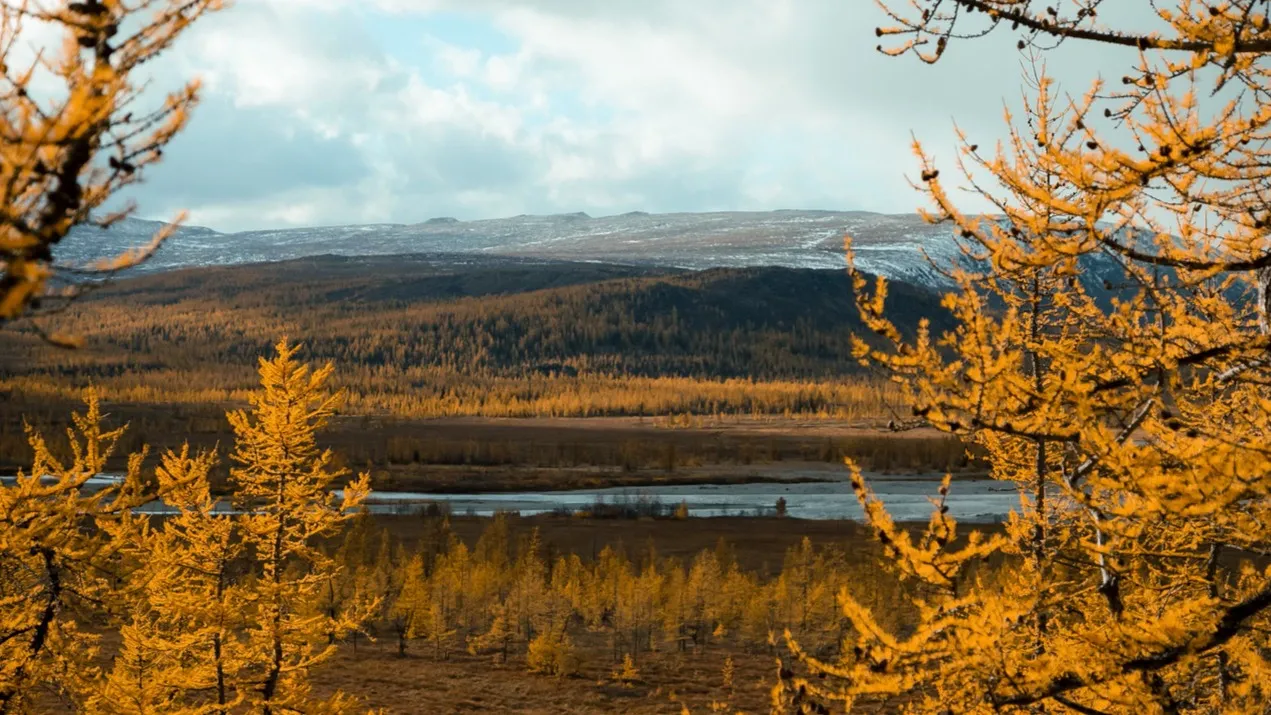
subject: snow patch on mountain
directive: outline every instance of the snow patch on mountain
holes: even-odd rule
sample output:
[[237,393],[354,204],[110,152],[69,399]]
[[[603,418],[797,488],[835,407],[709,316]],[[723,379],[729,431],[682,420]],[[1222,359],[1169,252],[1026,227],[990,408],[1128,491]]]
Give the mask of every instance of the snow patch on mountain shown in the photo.
[[[350,256],[419,253],[461,253],[703,269],[717,267],[777,266],[836,270],[845,266],[843,238],[851,235],[860,268],[894,279],[937,286],[947,282],[928,262],[923,253],[946,266],[960,255],[949,225],[928,225],[916,214],[892,215],[858,211],[782,210],[778,211],[650,214],[638,212],[596,218],[581,212],[466,221],[441,216],[416,224],[367,224],[222,233],[200,226],[182,226],[149,262],[135,271],[148,272],[188,267],[276,261],[326,254]],[[108,230],[78,226],[54,252],[59,261],[70,264],[83,263],[147,243],[163,223],[128,218]]]

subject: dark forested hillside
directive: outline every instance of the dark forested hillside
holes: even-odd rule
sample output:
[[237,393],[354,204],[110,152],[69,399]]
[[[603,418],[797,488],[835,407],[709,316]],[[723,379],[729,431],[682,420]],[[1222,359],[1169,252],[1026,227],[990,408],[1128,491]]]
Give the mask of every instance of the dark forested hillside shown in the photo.
[[[458,371],[512,376],[557,371],[619,375],[773,379],[818,378],[850,373],[849,335],[858,328],[849,281],[842,272],[777,268],[719,269],[688,273],[592,264],[518,262],[501,259],[472,265],[434,257],[351,258],[329,257],[227,268],[194,269],[125,281],[90,299],[59,321],[59,327],[88,339],[87,347],[67,360],[27,360],[22,356],[40,348],[28,336],[19,347],[8,335],[3,368],[8,375],[71,369],[84,376],[113,374],[123,359],[159,368],[176,368],[196,364],[251,370],[255,356],[280,332],[304,335],[309,357],[368,369],[437,366]],[[935,295],[900,283],[893,290],[895,304],[911,316],[940,316]]]
[[393,305],[526,292],[616,278],[676,274],[676,269],[594,263],[577,263],[529,258],[451,254],[409,254],[368,257],[327,255],[275,262],[172,270],[119,281],[93,299],[109,303],[126,299],[144,305],[211,299],[235,306],[275,305],[283,308],[346,301]]
[[[9,331],[0,336],[0,388],[15,402],[67,396],[89,382],[105,387],[113,397],[138,402],[214,402],[235,399],[254,383],[256,358],[280,335],[303,337],[305,359],[332,362],[356,409],[381,409],[406,414],[642,414],[687,411],[840,411],[843,398],[821,392],[828,383],[859,382],[862,378],[850,357],[850,335],[861,329],[844,272],[781,268],[716,269],[694,272],[596,264],[423,255],[362,258],[322,257],[270,264],[184,270],[121,281],[57,317],[56,329],[84,338],[86,347],[70,352],[45,346],[34,334]],[[920,315],[944,324],[937,296],[925,289],[895,283],[890,302],[914,324]],[[773,392],[714,384],[732,379],[786,384]]]

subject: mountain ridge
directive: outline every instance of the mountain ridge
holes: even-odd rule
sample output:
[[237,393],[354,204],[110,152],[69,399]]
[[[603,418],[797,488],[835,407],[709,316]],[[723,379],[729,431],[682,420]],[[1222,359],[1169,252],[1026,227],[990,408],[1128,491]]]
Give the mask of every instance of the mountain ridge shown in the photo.
[[[582,212],[461,221],[444,215],[413,224],[385,223],[256,230],[227,233],[196,225],[183,225],[158,253],[133,273],[145,273],[185,267],[269,262],[320,255],[379,255],[433,253],[465,253],[691,269],[772,266],[837,269],[844,267],[843,236],[852,234],[860,268],[892,279],[940,286],[944,279],[921,257],[924,249],[938,260],[951,260],[957,255],[951,227],[929,225],[916,214],[888,214],[860,211],[782,209],[774,211],[688,212],[657,214],[634,212],[596,218]],[[146,243],[163,222],[129,218],[108,230],[77,226],[55,252],[57,260],[76,265]]]

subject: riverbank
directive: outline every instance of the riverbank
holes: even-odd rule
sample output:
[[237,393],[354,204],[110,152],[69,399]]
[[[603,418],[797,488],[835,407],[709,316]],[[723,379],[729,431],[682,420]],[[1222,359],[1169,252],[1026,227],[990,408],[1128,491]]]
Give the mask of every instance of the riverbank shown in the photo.
[[[543,514],[535,516],[512,516],[508,519],[510,543],[514,543],[536,530],[546,552],[561,554],[575,553],[587,562],[607,546],[623,549],[633,559],[652,548],[660,557],[690,559],[701,551],[714,549],[722,544],[742,568],[770,577],[780,571],[786,552],[806,538],[816,547],[837,545],[862,558],[873,559],[880,551],[869,525],[849,520],[808,520],[772,517],[733,517],[674,519],[580,519]],[[436,520],[413,515],[374,514],[372,522],[376,528],[384,528],[397,542],[410,549],[435,536]],[[486,517],[474,517],[455,514],[447,519],[449,530],[471,548],[492,520]],[[1001,525],[989,524],[960,529],[959,541],[972,529],[996,533]],[[923,525],[911,523],[910,528],[920,529]]]
[[[532,491],[547,492],[612,488],[631,489],[707,485],[722,486],[784,483],[847,482],[849,473],[843,462],[797,461],[783,461],[760,464],[709,464],[678,468],[674,470],[587,466],[573,467],[487,467],[464,465],[402,465],[372,470],[372,487],[379,492],[450,494],[480,493],[491,494]],[[905,469],[872,472],[892,479],[940,480],[944,471]],[[965,469],[953,473],[955,480],[982,479],[987,476],[983,470]]]
[[[355,472],[370,471],[374,489],[385,492],[468,493],[568,490],[673,485],[827,481],[843,478],[843,457],[852,457],[866,470],[889,475],[945,473],[978,477],[984,471],[957,438],[929,429],[892,432],[837,420],[804,418],[695,417],[502,419],[492,418],[401,419],[377,416],[340,416],[319,434],[319,443],[332,449],[336,465]],[[150,465],[164,449],[178,449],[187,441],[193,449],[219,449],[222,456],[212,474],[214,492],[227,493],[230,462],[225,456],[234,439],[223,414],[117,403],[108,405],[108,425],[130,424],[107,468],[122,472],[129,453],[151,446]],[[11,415],[0,431],[0,474],[12,474],[31,461],[19,417]],[[58,450],[69,409],[63,413],[30,416]]]

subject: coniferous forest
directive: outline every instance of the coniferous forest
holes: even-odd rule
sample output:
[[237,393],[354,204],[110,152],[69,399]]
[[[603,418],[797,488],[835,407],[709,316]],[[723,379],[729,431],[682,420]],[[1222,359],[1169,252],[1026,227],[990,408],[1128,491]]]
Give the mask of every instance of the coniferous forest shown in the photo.
[[[844,236],[844,271],[771,266],[687,268],[453,253],[331,257],[147,272],[147,260],[183,235],[162,223],[146,244],[113,252],[106,238],[134,213],[131,190],[166,161],[228,76],[185,77],[190,45],[233,55],[200,28],[269,6],[202,0],[48,2],[0,4],[0,675],[0,713],[149,714],[464,712],[1266,713],[1271,699],[1271,226],[1266,145],[1271,136],[1271,16],[1263,1],[1032,4],[1015,0],[879,0],[875,32],[836,34],[835,43],[876,44],[886,66],[912,65],[913,78],[978,61],[985,77],[1019,59],[1022,97],[1010,96],[1003,124],[958,124],[954,159],[916,137],[913,188],[928,221],[951,231],[918,283],[864,270],[876,246]],[[544,55],[559,72],[570,37],[536,8],[500,16],[507,33],[555,28],[551,50],[525,51],[514,68],[428,40],[452,71],[505,79]],[[726,102],[728,87],[762,81],[770,68],[733,74],[721,63],[706,94],[715,113],[758,111],[758,104]],[[107,256],[68,263],[63,243],[93,229]],[[676,33],[643,23],[657,55],[674,56]],[[811,9],[787,9],[752,22],[773,34]],[[403,83],[438,122],[445,116],[416,75]],[[595,163],[573,156],[543,172],[554,180]],[[563,115],[546,122],[576,146],[587,137]],[[279,82],[256,93],[306,90],[278,61]],[[491,167],[480,151],[433,168]],[[335,0],[300,9],[310,21],[341,9]],[[1116,80],[1103,71],[1072,78],[1096,59],[1115,63]],[[462,93],[465,123],[489,101]],[[298,203],[270,220],[300,222],[310,215]],[[379,3],[372,10],[407,18],[419,8]],[[960,93],[980,88],[979,72],[956,80]],[[792,102],[783,81],[764,105]],[[619,174],[634,160],[622,152],[607,159]],[[644,134],[639,155],[665,149]],[[334,64],[321,93],[340,89]],[[1092,259],[1115,272],[1094,281]],[[318,120],[326,142],[341,131]]]
[[[883,416],[891,390],[852,360],[852,336],[863,328],[853,317],[851,284],[842,272],[775,268],[666,273],[617,267],[559,263],[511,268],[455,265],[455,258],[397,257],[355,259],[326,257],[252,266],[197,269],[124,280],[78,302],[59,319],[59,327],[99,346],[92,352],[63,354],[31,332],[6,340],[4,388],[16,393],[75,398],[75,390],[90,382],[111,388],[121,399],[183,403],[241,399],[254,383],[255,360],[270,344],[262,335],[304,335],[307,356],[340,366],[339,384],[350,389],[351,409],[408,416],[631,416],[675,413],[828,414],[854,419]],[[910,335],[920,315],[942,316],[936,293],[903,285],[898,299],[906,305]]]

